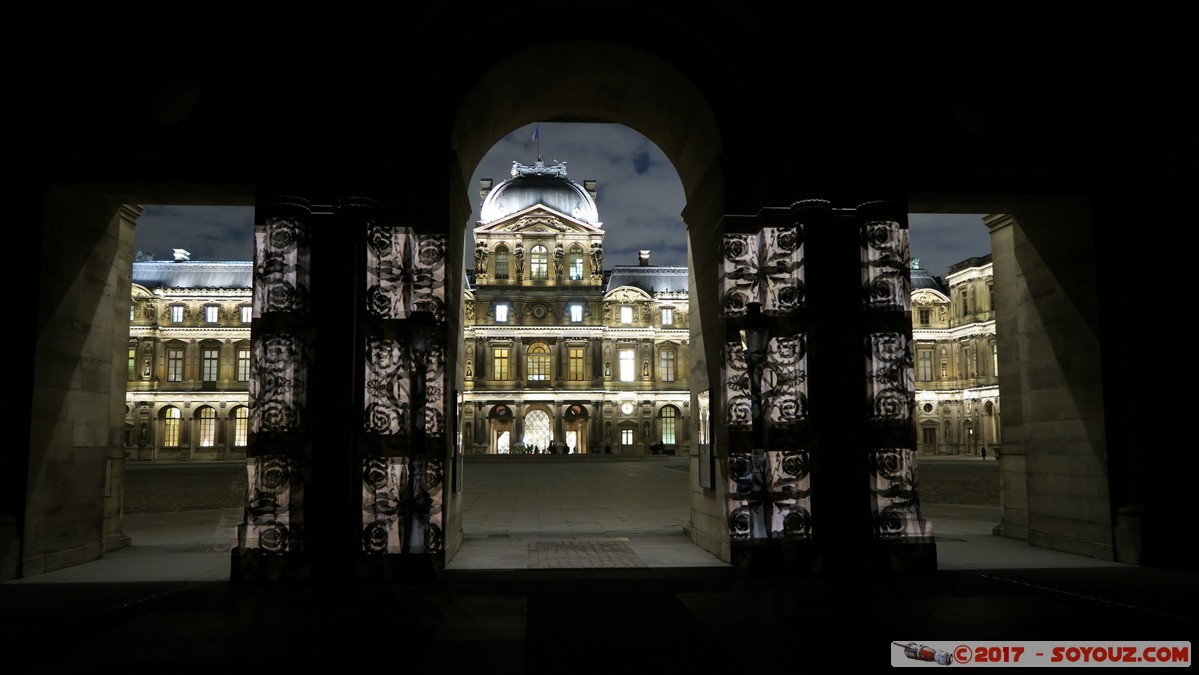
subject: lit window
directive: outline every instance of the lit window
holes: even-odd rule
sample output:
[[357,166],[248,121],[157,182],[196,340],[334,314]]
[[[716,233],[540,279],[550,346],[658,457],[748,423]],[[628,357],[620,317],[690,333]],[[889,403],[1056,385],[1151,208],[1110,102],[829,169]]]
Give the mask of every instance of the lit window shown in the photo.
[[495,317],[497,322],[508,322],[509,306],[505,303],[497,303],[495,306]]
[[130,346],[128,352],[128,379],[133,380],[136,375],[136,368],[137,350],[136,346]]
[[179,447],[180,441],[181,413],[177,408],[171,407],[164,411],[163,443],[164,447]]
[[493,380],[509,380],[509,348],[497,348],[493,350]]
[[548,249],[544,246],[539,244],[532,247],[530,254],[530,279],[548,279]]
[[569,379],[575,381],[584,380],[584,348],[580,347],[571,347],[568,352],[569,360]]
[[539,342],[533,344],[528,348],[527,355],[527,376],[529,381],[544,381],[549,379],[550,373],[551,355],[549,347],[544,343]]
[[170,310],[171,321],[174,323],[183,323],[184,309],[182,305],[171,305]]
[[240,307],[240,315],[242,323],[252,323],[252,305],[244,305]]
[[660,381],[667,382],[673,382],[676,378],[676,352],[672,349],[660,351],[659,376]]
[[622,349],[619,353],[619,379],[623,382],[632,382],[635,378],[635,351],[631,349]]
[[575,304],[571,304],[569,308],[570,314],[570,320],[573,322],[581,322],[583,319],[583,305],[577,303]]
[[662,325],[673,325],[673,308],[663,308],[661,311],[661,318]]
[[167,351],[167,381],[174,382],[179,382],[183,381],[184,352],[183,349],[174,348]]
[[674,445],[676,441],[677,410],[671,406],[664,406],[661,411],[661,442],[668,445]]
[[199,417],[199,436],[198,443],[200,447],[212,447],[215,443],[216,421],[216,414],[214,409],[210,407],[205,407],[200,410]]
[[570,280],[582,280],[584,267],[583,262],[583,252],[582,248],[576,245],[570,249],[568,263]]
[[204,382],[214,382],[218,379],[219,361],[219,353],[218,349],[212,348],[207,348],[202,351],[202,378]]
[[248,445],[248,409],[245,407],[238,407],[234,414],[234,445],[237,447],[244,447]]
[[633,430],[629,428],[621,428],[621,445],[627,447],[631,447],[633,444]]
[[131,321],[135,320],[136,310],[136,306],[131,304],[130,308],[130,312],[129,319]]
[[209,323],[215,323],[219,322],[219,306],[213,305],[207,305],[205,308],[205,321]]
[[237,380],[241,382],[248,382],[250,378],[250,348],[239,348],[237,352]]
[[494,270],[494,279],[509,279],[509,250],[505,245],[500,245],[495,249]]
[[621,306],[620,311],[620,322],[623,324],[631,324],[633,321],[633,308],[630,306]]

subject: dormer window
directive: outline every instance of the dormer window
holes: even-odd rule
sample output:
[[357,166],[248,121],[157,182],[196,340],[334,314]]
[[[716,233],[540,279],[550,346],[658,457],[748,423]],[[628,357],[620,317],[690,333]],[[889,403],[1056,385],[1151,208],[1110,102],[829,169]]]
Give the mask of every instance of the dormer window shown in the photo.
[[509,262],[510,252],[506,245],[501,244],[496,247],[494,257],[494,278],[498,280],[505,280],[509,279]]
[[569,279],[575,281],[583,279],[584,270],[583,257],[583,250],[579,245],[575,245],[570,248],[568,260]]
[[620,322],[623,324],[633,324],[633,306],[620,306]]
[[536,280],[543,280],[548,279],[548,249],[543,245],[540,244],[533,246],[530,252],[530,278]]

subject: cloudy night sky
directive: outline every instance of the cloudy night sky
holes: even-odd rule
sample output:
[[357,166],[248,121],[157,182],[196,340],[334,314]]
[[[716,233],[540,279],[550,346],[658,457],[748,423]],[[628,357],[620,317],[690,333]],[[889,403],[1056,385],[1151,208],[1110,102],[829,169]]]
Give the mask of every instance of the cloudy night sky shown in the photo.
[[[493,178],[497,183],[509,177],[513,161],[533,165],[539,154],[546,164],[566,163],[568,177],[578,183],[591,179],[597,180],[597,206],[605,231],[605,264],[637,264],[639,250],[650,249],[652,264],[686,266],[686,227],[680,215],[685,203],[682,186],[673,167],[658,147],[639,133],[618,124],[529,124],[503,137],[482,160],[468,187],[472,202],[471,229],[477,224],[480,178]],[[152,255],[155,260],[171,260],[175,247],[190,251],[190,260],[247,260],[253,257],[253,209],[248,207],[166,206],[147,204],[137,223],[136,249]],[[979,214],[909,214],[911,256],[920,259],[920,266],[935,275],[944,275],[951,264],[990,252],[989,235]],[[537,144],[530,145],[534,129],[539,129]],[[468,251],[474,248],[468,236]]]

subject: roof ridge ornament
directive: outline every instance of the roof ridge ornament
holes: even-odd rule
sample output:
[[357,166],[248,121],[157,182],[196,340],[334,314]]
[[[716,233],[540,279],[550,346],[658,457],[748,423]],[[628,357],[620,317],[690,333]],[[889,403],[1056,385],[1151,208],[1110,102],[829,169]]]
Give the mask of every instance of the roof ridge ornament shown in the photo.
[[511,177],[535,175],[549,175],[564,178],[567,176],[566,163],[562,161],[552,165],[547,165],[540,158],[532,165],[523,165],[518,161],[514,161],[511,171]]

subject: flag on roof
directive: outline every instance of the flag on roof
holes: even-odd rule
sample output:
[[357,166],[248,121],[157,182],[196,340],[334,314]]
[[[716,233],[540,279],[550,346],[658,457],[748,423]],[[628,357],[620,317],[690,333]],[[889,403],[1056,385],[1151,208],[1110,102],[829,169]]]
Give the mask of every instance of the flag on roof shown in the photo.
[[539,126],[537,126],[534,131],[530,140],[526,144],[527,147],[531,147],[533,145],[538,141],[539,137]]

